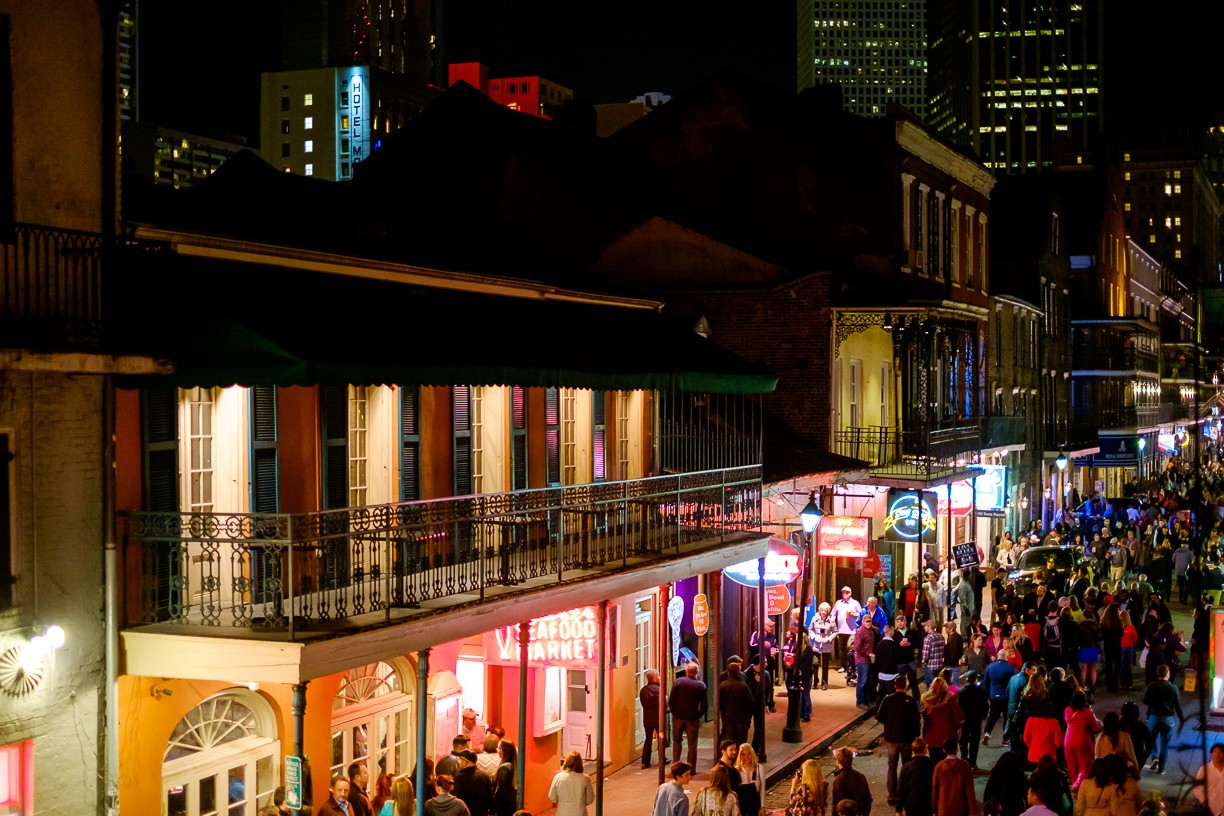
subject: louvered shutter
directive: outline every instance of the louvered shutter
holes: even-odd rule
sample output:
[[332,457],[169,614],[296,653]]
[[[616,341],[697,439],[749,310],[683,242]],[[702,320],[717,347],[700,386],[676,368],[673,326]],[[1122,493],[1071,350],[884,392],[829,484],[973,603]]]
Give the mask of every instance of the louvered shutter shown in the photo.
[[528,488],[528,454],[526,389],[517,386],[511,388],[511,423],[512,491],[524,490]]
[[[179,513],[178,408],[178,392],[176,387],[145,389],[141,394],[144,465],[144,507],[147,512]],[[171,541],[145,544],[145,573],[153,575],[155,584],[151,600],[154,608],[145,612],[163,621],[181,609],[182,561],[180,545]]]
[[606,480],[606,391],[596,390],[592,392],[592,469],[593,481],[597,482]]
[[453,466],[454,496],[464,496],[472,494],[471,386],[454,386],[452,390],[453,426]]
[[421,446],[419,409],[420,393],[418,387],[405,387],[400,390],[401,456],[401,472],[400,497],[402,501],[412,501],[420,499],[420,460]]
[[[322,494],[324,509],[342,509],[347,506],[348,492],[348,390],[346,386],[320,386],[320,407],[324,453],[323,457]],[[344,515],[340,514],[325,521],[323,532],[332,537],[327,539],[323,547],[322,581],[325,588],[336,588],[349,585],[348,538],[340,535],[348,530]]]
[[552,387],[545,389],[545,415],[547,468],[546,477],[548,486],[559,486],[561,479],[560,446],[560,400],[559,389]]
[[276,412],[276,389],[267,385],[250,388],[251,460],[251,510],[257,513],[275,513],[279,511],[278,490],[278,473],[277,468],[278,446]]

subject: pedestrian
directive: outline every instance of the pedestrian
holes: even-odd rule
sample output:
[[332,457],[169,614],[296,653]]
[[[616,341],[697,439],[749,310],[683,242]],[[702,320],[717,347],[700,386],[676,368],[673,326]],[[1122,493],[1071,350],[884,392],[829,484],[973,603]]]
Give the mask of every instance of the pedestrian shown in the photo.
[[888,580],[884,577],[880,577],[877,582],[875,596],[884,612],[886,620],[892,620],[895,614],[895,594]]
[[351,811],[348,798],[351,782],[346,774],[338,774],[331,779],[329,798],[319,806],[318,816],[350,816]]
[[829,796],[829,789],[821,771],[819,762],[813,758],[804,761],[792,780],[786,816],[825,816]]
[[943,748],[947,757],[936,764],[932,776],[932,810],[939,816],[973,816],[981,811],[975,795],[973,773],[968,763],[957,756],[958,746],[956,738],[945,741]]
[[887,623],[890,617],[880,605],[878,599],[874,596],[869,596],[860,614],[856,625],[861,628],[864,621],[870,621],[875,624],[877,630]]
[[720,764],[712,767],[709,782],[697,795],[693,803],[692,812],[693,816],[740,816],[739,801],[734,792],[730,775],[727,769]]
[[946,591],[939,578],[938,574],[935,570],[928,568],[926,572],[926,581],[923,586],[925,605],[927,612],[926,620],[932,621],[941,628],[947,616],[947,602]]
[[900,771],[899,780],[899,800],[895,805],[898,816],[934,816],[932,808],[931,780],[935,762],[928,755],[927,744],[923,738],[917,737],[911,744],[911,759],[904,764]]
[[950,621],[944,625],[944,669],[950,672],[952,676],[950,685],[955,686],[959,685],[966,647],[966,639],[958,630],[955,622]]
[[773,710],[774,700],[774,685],[772,677],[764,665],[765,658],[758,655],[757,662],[750,665],[748,673],[745,679],[752,696],[752,716],[753,730],[752,743],[759,754],[765,752],[765,710]]
[[898,656],[899,650],[894,637],[894,626],[886,625],[879,640],[875,645],[874,658],[874,667],[877,684],[874,695],[879,699],[883,699],[887,694],[891,694],[894,687],[893,682],[900,673],[898,665]]
[[898,674],[894,680],[894,691],[882,700],[875,719],[883,725],[883,737],[888,755],[887,786],[889,804],[896,805],[899,796],[898,785],[898,760],[909,761],[912,741],[920,735],[921,721],[917,704],[907,691],[907,681],[904,675]]
[[[1135,759],[1134,771],[1136,778],[1139,778],[1141,766],[1137,759],[1142,757],[1145,761],[1152,751],[1153,739],[1145,720],[1141,717],[1138,704],[1134,700],[1129,700],[1122,705],[1120,712],[1120,731],[1130,737],[1132,748],[1132,758]],[[1104,728],[1108,730],[1109,722],[1107,714],[1104,723]]]
[[873,621],[866,619],[856,632],[853,641],[854,661],[856,665],[856,705],[860,708],[870,708],[870,704],[874,697],[873,690],[876,670],[874,665],[876,641],[884,627],[877,628]]
[[1136,815],[1142,804],[1142,796],[1135,781],[1130,778],[1120,757],[1112,754],[1094,761],[1076,796],[1076,816],[1120,816],[1124,814]]
[[980,678],[993,658],[985,644],[985,638],[980,632],[971,636],[968,646],[962,656],[961,664],[964,671],[975,671]]
[[1100,733],[1095,740],[1094,751],[1094,759],[1112,755],[1119,756],[1130,774],[1136,779],[1140,778],[1141,766],[1137,756],[1142,756],[1146,758],[1146,754],[1137,754],[1132,737],[1122,725],[1121,719],[1116,712],[1106,712]]
[[364,762],[351,762],[347,768],[350,784],[348,803],[352,816],[372,816],[373,812],[371,803],[366,791],[366,787],[369,777],[367,766]]
[[[1007,735],[1012,750],[1027,758],[1029,753],[1025,739],[1025,729],[1029,718],[1034,715],[1040,703],[1049,703],[1048,693],[1045,687],[1045,676],[1036,670],[1035,664],[1026,664],[1026,669],[1031,665],[1034,669],[1027,682],[1023,685],[1013,714],[1009,721]],[[1013,678],[1009,688],[1009,692],[1017,688],[1018,678]],[[1053,719],[1052,706],[1049,715]],[[1044,736],[1039,732],[1038,736]]]
[[979,607],[980,601],[980,593],[975,585],[977,571],[971,567],[960,570],[960,578],[955,590],[955,601],[957,605],[959,625],[959,633],[962,638],[967,638],[970,631],[970,624]]
[[[779,648],[776,632],[776,622],[772,617],[766,617],[764,624],[764,638],[766,646],[765,653],[768,660],[772,661],[776,660]],[[754,628],[749,640],[748,659],[749,664],[754,663],[761,651],[758,645],[758,631]]]
[[665,755],[663,735],[659,729],[660,720],[661,684],[660,672],[652,668],[645,671],[645,683],[638,694],[642,710],[642,718],[645,735],[641,758],[641,768],[647,768],[651,766],[652,749],[657,737],[659,742],[659,757],[661,763],[665,764],[669,761]]
[[691,774],[696,772],[697,745],[700,723],[704,716],[707,705],[707,685],[696,677],[700,668],[695,663],[689,662],[684,669],[684,675],[676,679],[668,696],[668,705],[671,711],[675,743],[673,756],[678,758],[686,738],[688,742],[688,763]]
[[481,752],[477,754],[477,768],[485,773],[493,780],[496,776],[497,769],[502,761],[499,752],[501,737],[490,731],[486,736]]
[[1133,679],[1132,668],[1136,661],[1136,649],[1139,639],[1138,632],[1131,619],[1130,611],[1120,611],[1119,616],[1119,621],[1122,627],[1122,631],[1120,639],[1119,674],[1118,688],[1127,692],[1133,688]]
[[382,806],[377,816],[414,816],[415,804],[415,794],[412,782],[407,776],[392,778],[390,798]]
[[898,615],[896,619],[894,630],[894,639],[897,644],[897,672],[907,676],[909,687],[916,690],[918,685],[918,677],[916,669],[920,655],[918,649],[921,644],[918,633],[909,627],[907,617]]
[[[452,794],[454,783],[453,777],[449,774],[438,774],[435,780],[438,794],[424,803],[424,816],[472,816],[466,804]],[[585,807],[582,811],[566,810],[566,816],[572,816],[577,813],[585,814]],[[563,813],[559,807],[558,814]]]
[[692,776],[692,768],[687,762],[677,761],[669,769],[670,781],[664,783],[657,789],[651,816],[690,816],[690,806],[685,789]]
[[1065,718],[1075,692],[1079,690],[1077,680],[1074,687],[1067,681],[1064,669],[1058,667],[1048,671],[1049,681],[1047,685],[1047,693],[1050,699],[1056,719],[1060,721],[1060,725],[1065,731],[1067,723]]
[[869,784],[865,776],[853,768],[854,751],[843,746],[835,752],[836,769],[831,789],[832,800],[839,803],[847,799],[854,802],[857,813],[869,816],[872,806],[872,796]]
[[976,770],[982,732],[982,724],[988,713],[989,703],[987,692],[979,683],[980,679],[978,672],[971,669],[964,674],[956,699],[963,716],[960,735],[961,755],[970,765],[972,769]]
[[1210,816],[1224,816],[1224,742],[1216,741],[1210,751],[1210,760],[1200,768],[1195,778],[1194,794],[1205,807]]
[[1051,605],[1044,619],[1041,632],[1042,656],[1048,669],[1052,669],[1063,665],[1063,657],[1062,630],[1060,626],[1060,608],[1056,605]]
[[549,787],[548,798],[556,807],[556,816],[587,816],[587,806],[594,802],[594,789],[590,778],[585,774],[581,755],[576,751],[571,751],[564,759],[561,768],[554,777]]
[[492,803],[492,780],[476,767],[476,754],[468,749],[460,753],[461,768],[454,777],[454,795],[466,804],[470,812],[479,816],[486,815],[490,812]]
[[1020,816],[1066,816],[1046,806],[1046,793],[1040,784],[1036,784],[1030,781],[1027,787],[1027,802],[1029,806]]
[[513,816],[517,808],[516,768],[517,762],[517,749],[512,741],[505,739],[501,739],[498,745],[497,752],[501,761],[496,770],[493,779],[493,806],[492,811],[495,816]]
[[[1057,719],[1053,715],[1052,707],[1048,698],[1043,697],[1035,703],[1031,715],[1026,718],[1022,733],[1029,763],[1035,766],[1042,756],[1050,756],[1057,762],[1063,743],[1063,735]],[[1037,684],[1031,680],[1028,691],[1032,691]]]
[[1117,603],[1112,603],[1105,606],[1100,617],[1099,625],[1105,661],[1105,678],[1107,690],[1111,692],[1117,692],[1119,684],[1121,651],[1121,641],[1123,628]]
[[1066,775],[1055,760],[1047,756],[1043,756],[1030,776],[1030,785],[1041,791],[1044,803],[1058,816],[1071,816],[1074,809],[1075,801]]
[[738,799],[739,809],[744,816],[757,816],[761,809],[765,793],[765,778],[763,769],[757,760],[757,754],[752,745],[746,743],[740,746],[735,766],[740,776],[740,782],[735,791]]
[[946,681],[941,677],[936,677],[927,692],[920,697],[920,710],[924,724],[922,737],[930,748],[932,760],[938,764],[944,757],[943,746],[948,739],[958,739],[961,724],[964,718],[956,697],[949,691]]
[[994,816],[1019,816],[1026,807],[1026,794],[1028,782],[1024,769],[1024,760],[1013,752],[1004,751],[995,763],[984,790],[985,812]]
[[739,664],[733,663],[728,666],[728,677],[719,684],[718,689],[719,716],[722,730],[720,735],[721,739],[730,739],[737,745],[747,741],[749,728],[752,721],[752,714],[754,699],[751,691],[741,675]]
[[[834,653],[834,660],[838,662],[841,671],[846,674],[848,685],[854,678],[855,669],[851,659],[849,644],[863,607],[852,596],[852,589],[844,585],[841,589],[841,598],[833,605],[832,614],[837,623]],[[822,683],[826,688],[828,683]]]
[[1066,726],[1064,749],[1068,775],[1073,791],[1078,789],[1084,778],[1088,773],[1095,756],[1095,737],[1101,731],[1102,725],[1089,705],[1083,692],[1077,690],[1073,694],[1064,714]]
[[991,625],[991,632],[984,644],[990,660],[994,660],[997,655],[998,651],[1006,646],[1006,640],[1003,631],[1003,626],[1001,622],[996,622]]
[[731,740],[723,739],[719,744],[719,759],[715,766],[725,768],[730,780],[731,790],[736,790],[742,782],[736,763],[738,758],[739,744]]
[[939,626],[932,620],[927,620],[923,624],[925,634],[922,643],[921,659],[925,686],[929,689],[934,678],[944,666],[945,639],[939,630]]
[[991,732],[996,722],[1003,720],[1005,733],[1007,724],[1008,691],[1011,679],[1018,673],[1010,662],[1008,650],[1004,648],[998,652],[994,661],[988,666],[983,678],[989,700],[989,709],[981,745],[989,746]]
[[1171,738],[1175,719],[1179,727],[1185,720],[1180,699],[1180,691],[1169,680],[1170,673],[1167,665],[1162,665],[1157,668],[1156,680],[1145,689],[1142,701],[1148,710],[1148,727],[1153,737],[1153,756],[1156,757],[1151,768],[1158,773],[1164,774],[1167,767],[1168,747]]
[[1100,659],[1100,628],[1095,616],[1086,614],[1084,620],[1078,624],[1077,635],[1079,642],[1079,651],[1078,656],[1080,685],[1084,690],[1089,703],[1095,703],[1095,685],[1097,678],[1097,664]]
[[828,603],[822,602],[812,620],[809,630],[813,659],[814,680],[819,679],[819,689],[828,690],[828,679],[830,664],[838,637],[838,621],[834,616]]
[[800,717],[802,722],[809,722],[811,714],[811,689],[813,684],[815,655],[811,645],[808,629],[804,628],[801,634],[797,632],[790,642],[792,664],[789,670],[788,688],[797,687],[800,693]]

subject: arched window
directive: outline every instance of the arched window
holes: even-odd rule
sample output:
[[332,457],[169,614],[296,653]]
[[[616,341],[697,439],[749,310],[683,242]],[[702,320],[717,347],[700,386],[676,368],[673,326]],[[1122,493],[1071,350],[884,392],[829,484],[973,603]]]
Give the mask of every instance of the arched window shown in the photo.
[[377,662],[345,672],[333,701],[331,771],[332,776],[346,771],[349,763],[365,762],[370,778],[366,792],[373,793],[374,783],[380,773],[397,774],[410,773],[415,766],[416,749],[415,675],[407,661]]
[[163,762],[163,813],[167,816],[254,816],[258,808],[271,803],[278,780],[280,749],[274,714],[265,700],[252,692],[235,690],[222,693],[204,701],[187,713],[174,728],[165,750]]

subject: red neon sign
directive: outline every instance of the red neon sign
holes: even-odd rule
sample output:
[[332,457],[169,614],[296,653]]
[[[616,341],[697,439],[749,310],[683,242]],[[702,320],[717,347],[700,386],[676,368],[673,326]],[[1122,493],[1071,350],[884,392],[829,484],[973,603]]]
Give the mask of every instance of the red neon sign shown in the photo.
[[870,553],[870,517],[826,516],[821,519],[818,531],[818,556],[864,558]]

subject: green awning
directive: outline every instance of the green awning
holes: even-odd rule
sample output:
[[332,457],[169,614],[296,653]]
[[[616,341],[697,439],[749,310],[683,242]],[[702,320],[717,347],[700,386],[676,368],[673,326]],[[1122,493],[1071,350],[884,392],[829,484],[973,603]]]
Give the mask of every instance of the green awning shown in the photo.
[[120,330],[110,339],[117,349],[162,357],[173,363],[174,375],[126,379],[120,384],[129,388],[159,380],[181,386],[358,384],[551,386],[615,390],[647,389],[721,393],[768,393],[776,387],[777,377],[652,310],[481,294],[247,264],[162,256],[142,272],[138,265],[116,291],[111,314],[121,309]]

